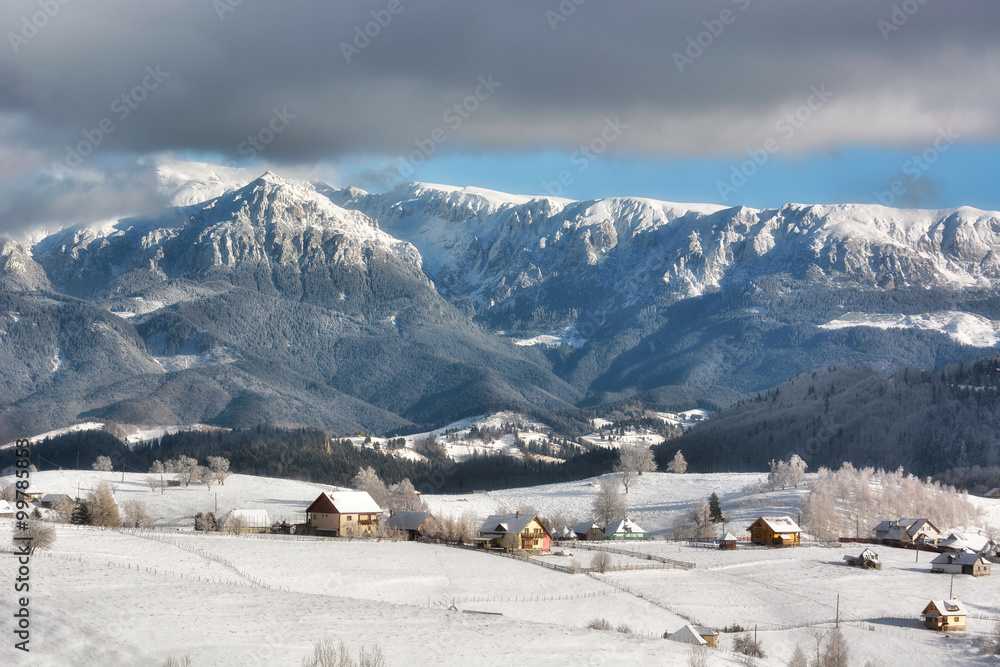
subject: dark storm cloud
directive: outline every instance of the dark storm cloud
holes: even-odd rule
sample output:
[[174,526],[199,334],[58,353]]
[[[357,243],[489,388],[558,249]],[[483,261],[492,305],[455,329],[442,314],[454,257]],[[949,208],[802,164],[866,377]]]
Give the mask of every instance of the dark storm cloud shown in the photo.
[[[995,38],[1000,5],[986,1],[902,0],[787,1],[633,2],[546,0],[539,2],[274,2],[226,0],[187,2],[17,0],[2,3],[0,22],[7,36],[0,46],[0,146],[19,159],[0,160],[0,172],[65,165],[89,169],[96,157],[194,151],[238,161],[257,156],[271,162],[299,165],[361,152],[404,156],[439,127],[446,138],[440,149],[572,148],[593,138],[608,118],[620,116],[631,128],[613,148],[666,156],[737,155],[772,134],[783,116],[805,105],[813,86],[826,86],[834,97],[783,150],[832,149],[851,142],[902,145],[922,142],[940,126],[952,123],[968,141],[1000,137],[995,107],[1000,95],[1000,51]],[[486,99],[475,99],[481,76],[500,84]]]

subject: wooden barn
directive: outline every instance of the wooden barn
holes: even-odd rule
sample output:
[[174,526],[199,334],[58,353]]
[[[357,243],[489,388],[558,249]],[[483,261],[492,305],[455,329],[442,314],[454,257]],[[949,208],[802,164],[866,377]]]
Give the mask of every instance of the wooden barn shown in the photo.
[[576,535],[576,539],[584,541],[600,541],[604,539],[604,530],[599,526],[592,522],[581,522],[573,527],[573,531]]
[[932,600],[927,605],[922,613],[926,627],[933,630],[942,631],[965,631],[967,614],[963,604],[957,600]]
[[864,569],[871,569],[882,570],[882,565],[877,554],[870,549],[865,548],[859,556],[844,555],[844,559],[849,566],[858,567]]
[[374,529],[383,511],[367,492],[359,491],[322,492],[306,510],[307,523],[296,527],[296,532],[335,537],[363,535],[369,535]]
[[786,516],[773,516],[767,517],[761,516],[747,530],[750,534],[751,543],[773,546],[794,546],[801,544],[801,530],[796,523]]
[[409,541],[414,541],[418,538],[421,527],[428,517],[430,513],[421,511],[391,511],[390,516],[385,520],[386,528],[405,532]]

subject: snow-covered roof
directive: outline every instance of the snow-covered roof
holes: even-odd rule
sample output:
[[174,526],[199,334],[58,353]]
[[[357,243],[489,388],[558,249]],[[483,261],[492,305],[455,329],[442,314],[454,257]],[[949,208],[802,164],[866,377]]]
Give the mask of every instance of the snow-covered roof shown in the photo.
[[63,493],[45,493],[41,498],[41,502],[55,502],[66,499],[72,500],[72,497],[70,495]]
[[925,609],[924,613],[927,613],[927,609],[932,605],[942,614],[953,615],[968,615],[964,604],[957,600],[932,600]]
[[511,533],[519,534],[535,519],[535,515],[515,513],[508,515],[491,515],[484,521],[480,529],[479,533],[501,535]]
[[0,514],[14,513],[14,508],[8,501],[4,500],[0,500]]
[[271,525],[271,521],[267,511],[262,509],[233,509],[224,516],[222,522],[224,526],[234,519],[242,519],[247,527],[267,527]]
[[797,524],[787,516],[763,516],[759,518],[764,521],[773,532],[780,533],[791,533],[802,532]]
[[586,534],[589,530],[593,529],[597,529],[602,530],[596,523],[583,521],[577,524],[572,528],[573,532],[580,534]]
[[722,537],[722,541],[737,541],[737,537],[735,536],[730,532],[726,532],[724,536]]
[[992,489],[986,493],[986,497],[993,498],[1000,498],[1000,487]]
[[693,625],[688,624],[683,626],[675,632],[668,635],[668,639],[676,641],[701,646],[707,645],[707,642]]
[[644,534],[647,532],[630,519],[626,518],[625,519],[610,522],[604,529],[604,535],[609,536],[621,534]]
[[385,521],[387,528],[398,530],[418,530],[429,514],[428,512],[414,511],[396,511]]
[[366,491],[338,491],[336,492],[324,492],[324,493],[340,514],[367,514],[380,513],[383,511],[371,496]]
[[979,562],[986,563],[985,558],[977,553],[969,552],[963,552],[959,553],[944,553],[939,555],[930,562],[933,564],[950,564],[971,565]]

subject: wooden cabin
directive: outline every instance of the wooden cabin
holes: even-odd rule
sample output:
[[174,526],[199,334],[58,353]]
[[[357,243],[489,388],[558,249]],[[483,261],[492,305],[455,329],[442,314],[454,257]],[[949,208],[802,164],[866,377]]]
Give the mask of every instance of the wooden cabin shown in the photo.
[[967,614],[963,604],[956,600],[932,600],[927,605],[922,613],[926,627],[933,630],[942,631],[965,631]]
[[[383,511],[367,492],[359,491],[322,492],[306,510],[307,520],[303,532],[316,535],[337,537],[370,535],[374,530]],[[296,533],[303,530],[297,526]]]
[[880,541],[896,541],[909,544],[916,543],[935,542],[941,538],[941,531],[926,518],[903,518],[895,520],[882,521],[873,529],[876,539]]
[[576,539],[583,541],[600,541],[604,539],[604,529],[592,522],[581,522],[573,527],[573,531],[576,535]]
[[796,523],[786,516],[773,516],[767,517],[761,516],[747,530],[750,534],[751,543],[773,546],[794,546],[801,544],[801,530]]
[[882,570],[882,565],[877,554],[870,549],[865,548],[858,557],[847,555],[844,556],[847,565],[857,567],[864,569],[871,569]]
[[521,549],[537,553],[551,550],[552,536],[535,515],[517,513],[508,515],[492,515],[486,518],[479,531],[479,537],[473,539],[481,546],[490,548]]
[[737,538],[732,533],[728,532],[720,539],[719,544],[720,549],[725,550],[737,550]]

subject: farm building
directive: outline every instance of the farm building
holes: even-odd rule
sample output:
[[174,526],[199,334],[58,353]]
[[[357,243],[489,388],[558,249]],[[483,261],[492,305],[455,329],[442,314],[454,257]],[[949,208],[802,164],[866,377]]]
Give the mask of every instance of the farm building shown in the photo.
[[673,633],[666,634],[664,638],[675,641],[701,646],[718,647],[718,632],[706,627],[687,624],[682,627]]
[[939,572],[949,574],[968,574],[974,576],[990,576],[990,563],[981,555],[971,552],[962,553],[942,553],[931,561],[931,572]]
[[882,521],[873,529],[876,539],[882,541],[897,541],[907,543],[932,542],[941,538],[941,531],[926,518],[902,518],[897,520]]
[[992,489],[986,493],[985,497],[987,498],[1000,499],[1000,487]]
[[548,531],[534,515],[517,513],[508,515],[491,515],[485,520],[480,529],[478,538],[473,538],[476,542],[485,547],[512,549],[523,549],[537,552],[550,550],[552,537]]
[[296,532],[335,537],[371,534],[383,511],[367,492],[359,491],[322,492],[306,510],[306,524],[297,528]]
[[13,505],[9,502],[5,500],[0,500],[0,518],[13,518],[15,511]]
[[75,503],[74,499],[69,494],[53,493],[48,493],[43,495],[39,501],[42,507],[47,508],[52,508],[59,503]]
[[801,543],[801,530],[796,523],[786,516],[773,516],[767,517],[761,516],[747,530],[750,534],[752,543],[776,546],[786,546],[797,545]]
[[621,520],[611,522],[605,527],[603,535],[603,540],[639,540],[646,539],[646,531],[630,519],[626,518]]
[[385,521],[386,527],[393,530],[404,531],[407,535],[407,539],[413,541],[417,539],[421,527],[429,515],[429,512],[413,511],[399,511],[395,512],[391,511],[390,515]]
[[967,614],[963,604],[957,600],[931,600],[922,612],[926,628],[941,631],[965,631]]
[[243,533],[265,533],[270,530],[271,520],[266,510],[237,509],[233,509],[222,517],[220,525],[224,530]]
[[573,531],[579,540],[592,541],[599,541],[604,539],[604,530],[593,522],[582,522],[573,527]]
[[877,554],[870,549],[865,548],[859,556],[844,555],[844,559],[849,566],[858,567],[865,569],[871,569],[882,570],[882,565]]

